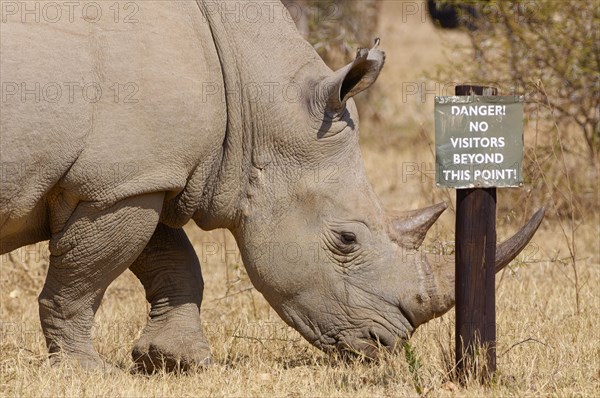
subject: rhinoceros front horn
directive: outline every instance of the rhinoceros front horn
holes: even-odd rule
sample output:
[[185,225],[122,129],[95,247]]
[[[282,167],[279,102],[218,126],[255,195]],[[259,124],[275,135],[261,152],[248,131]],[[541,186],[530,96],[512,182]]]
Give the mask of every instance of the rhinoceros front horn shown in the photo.
[[[455,294],[454,290],[455,278],[455,260],[454,255],[444,256],[443,262],[426,260],[421,263],[422,268],[423,290],[420,296],[421,308],[415,311],[414,327],[424,323],[445,313],[455,305]],[[520,231],[510,238],[499,245],[496,250],[495,268],[497,272],[501,270],[521,252],[529,242],[538,228],[544,216],[545,208],[540,208]],[[430,212],[436,207],[424,209]]]

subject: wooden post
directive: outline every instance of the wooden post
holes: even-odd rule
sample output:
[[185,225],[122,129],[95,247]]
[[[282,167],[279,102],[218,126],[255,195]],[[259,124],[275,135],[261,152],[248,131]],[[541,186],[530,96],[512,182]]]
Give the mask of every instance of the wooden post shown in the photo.
[[[457,373],[462,381],[468,373],[480,376],[484,382],[496,371],[495,267],[496,235],[495,219],[496,215],[496,188],[471,188],[456,190],[455,261],[456,336],[456,357]],[[497,89],[492,87],[466,86],[455,87],[455,95],[497,95]]]

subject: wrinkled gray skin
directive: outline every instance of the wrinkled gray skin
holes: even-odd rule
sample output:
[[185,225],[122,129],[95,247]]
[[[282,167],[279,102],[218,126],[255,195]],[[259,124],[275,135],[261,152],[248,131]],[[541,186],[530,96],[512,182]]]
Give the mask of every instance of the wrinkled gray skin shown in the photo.
[[[443,204],[419,211],[393,215],[383,210],[366,178],[358,143],[358,116],[352,97],[372,85],[384,64],[384,54],[376,49],[358,51],[356,61],[333,73],[298,33],[283,8],[264,2],[261,18],[240,11],[223,15],[216,11],[214,3],[143,1],[135,24],[117,24],[108,16],[94,23],[82,19],[20,24],[19,14],[1,25],[1,82],[18,83],[3,87],[1,130],[2,184],[0,195],[1,253],[48,239],[51,255],[47,279],[39,298],[40,318],[50,353],[61,353],[91,370],[107,366],[91,345],[90,332],[96,310],[108,285],[128,267],[141,280],[151,307],[149,322],[133,350],[133,360],[150,371],[161,365],[202,365],[210,360],[210,351],[199,324],[203,285],[199,262],[181,226],[192,218],[201,229],[228,228],[234,233],[251,281],[284,320],[318,348],[376,356],[378,346],[389,348],[410,336],[417,326],[447,311],[453,304],[453,259],[417,251],[429,227],[445,208]],[[498,251],[498,269],[508,263],[528,241],[542,217],[538,213],[527,227]],[[55,82],[63,88],[62,98],[54,101],[50,90],[38,101],[22,92],[21,82],[29,88]],[[98,102],[84,98],[80,88],[87,83],[99,83],[104,93]],[[69,99],[69,82],[79,85]],[[115,97],[114,83],[121,84],[120,97]]]

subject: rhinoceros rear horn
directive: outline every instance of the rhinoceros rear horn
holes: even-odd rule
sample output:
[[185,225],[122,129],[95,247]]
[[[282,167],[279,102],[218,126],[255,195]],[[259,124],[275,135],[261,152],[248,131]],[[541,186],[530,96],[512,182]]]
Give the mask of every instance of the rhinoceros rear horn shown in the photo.
[[374,46],[370,49],[362,48],[357,51],[356,58],[351,63],[340,69],[320,83],[320,88],[319,92],[325,94],[327,107],[331,110],[336,111],[342,108],[348,99],[371,86],[376,80],[383,66],[385,59],[385,53],[377,48],[380,42],[377,37]]
[[418,249],[423,241],[429,229],[448,206],[444,202],[422,209],[408,211],[400,213],[388,212],[388,234],[391,240],[397,244],[407,249]]

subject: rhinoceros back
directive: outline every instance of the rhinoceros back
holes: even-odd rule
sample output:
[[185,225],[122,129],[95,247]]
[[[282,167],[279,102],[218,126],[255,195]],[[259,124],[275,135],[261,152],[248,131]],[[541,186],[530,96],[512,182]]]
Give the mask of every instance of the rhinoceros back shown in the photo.
[[5,15],[0,34],[2,88],[0,130],[0,160],[2,167],[0,198],[0,220],[2,252],[49,237],[48,214],[51,208],[47,198],[67,192],[71,202],[92,201],[104,206],[133,195],[159,191],[168,192],[172,198],[184,190],[191,174],[217,156],[225,133],[225,111],[222,97],[206,95],[206,86],[217,92],[222,82],[221,69],[209,27],[195,2],[136,2],[136,9],[121,10],[121,14],[115,15],[113,2],[92,2],[101,12],[82,11],[87,2],[80,2],[73,13],[56,20],[27,14]]

